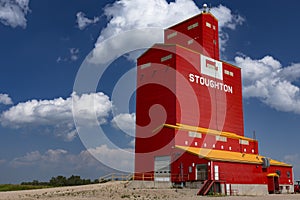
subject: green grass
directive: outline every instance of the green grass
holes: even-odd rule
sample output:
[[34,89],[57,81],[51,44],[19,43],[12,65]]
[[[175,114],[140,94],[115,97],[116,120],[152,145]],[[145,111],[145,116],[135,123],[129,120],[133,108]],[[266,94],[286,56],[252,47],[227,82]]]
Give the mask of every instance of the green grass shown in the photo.
[[23,185],[7,184],[0,184],[0,192],[9,191],[27,190],[36,189],[49,188],[49,186],[42,186],[36,185],[38,186],[32,185]]

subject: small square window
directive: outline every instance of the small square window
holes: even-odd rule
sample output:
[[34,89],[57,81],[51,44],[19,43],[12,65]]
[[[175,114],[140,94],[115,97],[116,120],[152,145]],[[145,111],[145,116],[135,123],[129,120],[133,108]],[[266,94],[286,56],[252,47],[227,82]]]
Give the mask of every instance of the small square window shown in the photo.
[[280,170],[276,170],[276,174],[279,176],[281,176],[281,171]]
[[289,171],[287,171],[287,177],[290,178],[290,174],[291,175]]

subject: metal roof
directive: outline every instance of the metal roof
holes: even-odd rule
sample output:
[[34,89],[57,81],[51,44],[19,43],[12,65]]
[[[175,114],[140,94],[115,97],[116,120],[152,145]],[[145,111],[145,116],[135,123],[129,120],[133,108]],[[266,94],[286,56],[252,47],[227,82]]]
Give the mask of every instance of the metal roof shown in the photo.
[[[265,157],[257,154],[248,154],[244,153],[227,151],[223,150],[217,150],[213,149],[201,148],[185,146],[180,146],[176,145],[175,147],[179,149],[183,150],[187,152],[198,156],[205,159],[215,161],[235,162],[240,163],[257,164],[261,164],[263,163],[262,158],[266,158]],[[292,166],[283,162],[278,161],[271,159],[270,160],[270,165],[281,166],[292,167]]]

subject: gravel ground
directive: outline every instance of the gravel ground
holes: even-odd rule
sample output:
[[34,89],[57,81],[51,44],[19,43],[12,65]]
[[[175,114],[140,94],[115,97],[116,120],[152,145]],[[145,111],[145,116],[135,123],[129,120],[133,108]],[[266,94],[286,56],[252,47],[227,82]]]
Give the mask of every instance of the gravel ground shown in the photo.
[[183,200],[229,200],[297,200],[296,199],[300,200],[300,194],[278,195],[254,196],[242,196],[220,197],[208,197],[196,196],[197,190],[179,189],[130,189],[125,187],[127,183],[123,182],[110,182],[103,184],[98,184],[81,186],[67,187],[53,188],[34,190],[21,191],[7,192],[0,192],[0,200],[69,200],[108,200],[112,199],[117,200],[152,200],[165,199],[174,200],[178,199]]

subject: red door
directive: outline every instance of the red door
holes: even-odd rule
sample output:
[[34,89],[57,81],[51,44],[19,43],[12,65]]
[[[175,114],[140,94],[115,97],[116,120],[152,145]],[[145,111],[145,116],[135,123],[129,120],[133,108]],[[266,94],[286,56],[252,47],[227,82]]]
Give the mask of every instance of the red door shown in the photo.
[[278,177],[276,176],[268,176],[268,190],[269,194],[274,194],[279,192],[279,184]]

